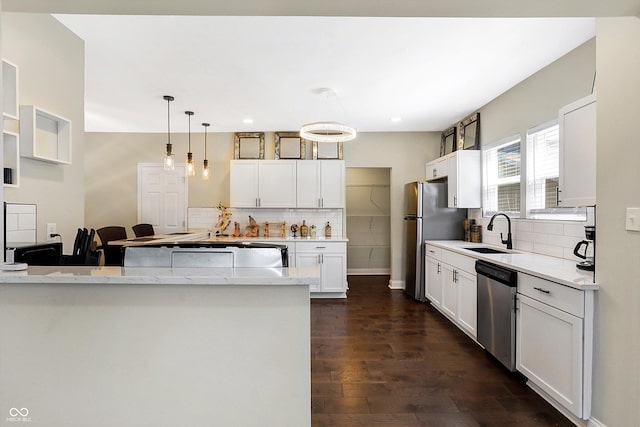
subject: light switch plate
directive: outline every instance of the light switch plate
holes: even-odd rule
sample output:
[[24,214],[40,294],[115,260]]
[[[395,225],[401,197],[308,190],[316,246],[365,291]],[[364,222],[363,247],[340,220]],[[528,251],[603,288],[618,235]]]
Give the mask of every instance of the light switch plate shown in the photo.
[[640,231],[640,208],[626,208],[626,222],[625,229],[631,231]]

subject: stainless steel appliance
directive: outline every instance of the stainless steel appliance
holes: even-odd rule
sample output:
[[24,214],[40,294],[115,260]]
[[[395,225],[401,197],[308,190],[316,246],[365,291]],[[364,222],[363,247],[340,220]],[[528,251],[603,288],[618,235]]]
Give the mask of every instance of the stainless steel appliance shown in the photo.
[[456,209],[447,207],[447,182],[432,183],[426,182],[412,182],[405,185],[405,210],[404,214],[406,247],[405,256],[405,292],[417,301],[425,301],[424,282],[425,268],[424,240],[462,240],[464,236],[463,221],[467,216],[467,209]]
[[516,327],[515,299],[517,282],[517,272],[485,261],[478,260],[475,267],[477,274],[477,340],[486,350],[511,371],[515,371],[515,353],[516,343],[515,339]]
[[164,244],[124,247],[124,267],[159,267],[182,268],[209,268],[214,267],[233,268],[252,267],[279,268],[288,266],[288,250],[286,246],[282,245],[252,243],[228,242],[230,243],[189,241]]
[[[585,226],[585,236],[586,240],[579,241],[573,251],[574,255],[585,260],[577,263],[576,268],[589,271],[595,271],[595,226]],[[592,256],[587,255],[588,248],[590,244],[592,244],[593,252]],[[579,253],[582,246],[584,246],[584,254]]]

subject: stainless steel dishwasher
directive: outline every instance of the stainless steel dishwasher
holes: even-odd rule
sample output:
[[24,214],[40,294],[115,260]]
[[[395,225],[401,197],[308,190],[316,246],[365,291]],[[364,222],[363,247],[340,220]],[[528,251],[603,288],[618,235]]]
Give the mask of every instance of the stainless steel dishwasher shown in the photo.
[[477,274],[477,339],[486,350],[511,371],[515,371],[515,353],[516,343],[515,339],[516,327],[515,298],[517,282],[517,272],[485,261],[478,260],[475,267]]

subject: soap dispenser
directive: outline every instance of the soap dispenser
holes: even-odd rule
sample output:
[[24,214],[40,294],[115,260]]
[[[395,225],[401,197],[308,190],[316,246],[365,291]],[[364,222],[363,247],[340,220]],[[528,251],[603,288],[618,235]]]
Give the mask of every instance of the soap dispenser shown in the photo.
[[331,236],[332,231],[331,228],[329,221],[327,221],[327,223],[325,227],[325,233],[324,231],[325,238],[330,238]]

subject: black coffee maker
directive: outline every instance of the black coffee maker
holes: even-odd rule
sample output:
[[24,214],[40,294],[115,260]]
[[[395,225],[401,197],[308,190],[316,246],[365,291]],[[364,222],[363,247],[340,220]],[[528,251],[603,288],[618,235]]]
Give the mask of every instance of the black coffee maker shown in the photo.
[[[575,266],[579,269],[590,271],[595,271],[595,226],[585,226],[585,236],[586,240],[579,241],[574,249],[574,255],[585,260],[580,262]],[[587,256],[587,252],[589,244],[593,244],[593,256]],[[580,254],[580,250],[584,245],[584,252]]]

